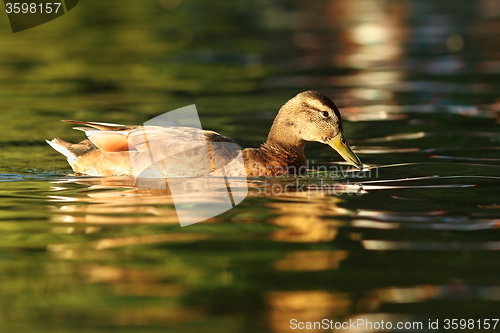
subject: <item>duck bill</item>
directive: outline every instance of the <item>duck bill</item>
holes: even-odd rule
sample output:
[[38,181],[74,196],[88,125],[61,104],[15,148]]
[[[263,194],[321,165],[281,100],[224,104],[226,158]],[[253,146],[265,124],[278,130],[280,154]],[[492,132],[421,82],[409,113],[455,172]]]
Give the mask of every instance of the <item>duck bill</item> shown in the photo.
[[333,138],[326,141],[326,143],[338,152],[346,161],[354,166],[359,169],[363,169],[363,165],[360,160],[357,156],[352,150],[345,139],[344,135],[341,131],[338,135]]

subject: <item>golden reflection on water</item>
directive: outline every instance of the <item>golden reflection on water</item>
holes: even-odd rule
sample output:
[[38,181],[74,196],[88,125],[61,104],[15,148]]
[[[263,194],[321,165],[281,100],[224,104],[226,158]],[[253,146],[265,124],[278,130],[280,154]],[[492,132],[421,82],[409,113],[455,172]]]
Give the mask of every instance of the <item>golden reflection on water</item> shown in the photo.
[[[293,202],[287,201],[275,202],[267,204],[268,207],[272,207],[274,212],[278,214],[279,216],[270,220],[270,222],[283,228],[273,233],[271,237],[277,241],[294,242],[328,242],[334,240],[337,233],[338,227],[343,225],[342,221],[332,219],[331,216],[346,214],[346,210],[336,206],[336,203],[341,200],[336,197],[330,197],[326,196],[320,200],[317,199],[311,202]],[[301,193],[305,198],[307,193]]]
[[274,266],[276,270],[281,271],[321,271],[339,268],[340,262],[347,258],[347,251],[342,251],[313,250],[309,251],[294,251],[287,254],[285,258],[275,262]]
[[[301,322],[320,322],[326,318],[331,320],[348,314],[351,302],[347,293],[330,292],[317,290],[305,291],[276,291],[270,292],[266,295],[267,303],[269,306],[268,316],[269,324],[273,332],[279,333],[284,332],[290,332],[290,320],[295,319]],[[306,331],[310,332],[323,332],[323,329],[314,329]]]

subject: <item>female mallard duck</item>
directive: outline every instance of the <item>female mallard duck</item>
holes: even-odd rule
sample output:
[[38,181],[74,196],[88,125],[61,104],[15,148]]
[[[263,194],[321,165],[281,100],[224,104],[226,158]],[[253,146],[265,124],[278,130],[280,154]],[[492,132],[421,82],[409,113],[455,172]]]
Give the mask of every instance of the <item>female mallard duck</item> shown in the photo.
[[[233,147],[239,147],[233,140],[212,131],[206,131],[185,127],[169,127],[169,137],[158,135],[166,127],[148,126],[128,126],[113,124],[65,120],[65,122],[85,125],[90,127],[74,128],[85,131],[88,139],[76,144],[72,144],[58,138],[46,142],[66,157],[74,172],[93,176],[136,175],[131,165],[131,159],[136,159],[136,154],[147,154],[152,145],[156,145],[167,155],[176,155],[179,161],[170,166],[173,170],[184,170],[186,165],[200,164],[200,158],[194,153],[186,153],[186,143],[196,141],[200,133],[208,143],[231,143]],[[247,176],[273,176],[305,172],[306,160],[304,154],[305,141],[316,141],[330,145],[349,163],[360,169],[364,166],[348,145],[344,137],[340,112],[334,103],[320,92],[306,91],[295,96],[282,106],[272,125],[266,142],[258,148],[248,148],[241,151]],[[226,160],[235,158],[235,151],[228,151],[227,147],[219,146],[218,151],[211,150],[211,154],[225,155]],[[211,160],[212,170],[215,164]]]

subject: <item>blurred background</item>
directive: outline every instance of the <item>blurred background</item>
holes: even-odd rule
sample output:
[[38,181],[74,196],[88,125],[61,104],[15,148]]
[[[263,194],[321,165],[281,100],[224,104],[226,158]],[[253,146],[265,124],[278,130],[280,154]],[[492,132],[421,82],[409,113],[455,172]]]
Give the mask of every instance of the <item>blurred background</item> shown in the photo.
[[[500,2],[496,0],[349,0],[238,0],[234,1],[162,0],[86,0],[58,19],[13,35],[6,15],[0,15],[0,219],[0,332],[288,332],[291,319],[306,321],[365,319],[373,321],[414,321],[495,318],[500,297],[499,250],[500,169],[498,120],[500,109]],[[333,99],[342,111],[347,140],[364,163],[378,167],[375,173],[303,180],[306,189],[287,194],[251,195],[235,209],[202,223],[180,229],[171,202],[157,194],[139,192],[123,180],[74,178],[65,159],[43,142],[57,136],[75,142],[83,139],[82,133],[58,121],[62,118],[138,125],[164,112],[196,103],[203,127],[231,137],[244,147],[257,146],[264,141],[279,107],[299,92],[316,89]],[[342,159],[324,144],[310,143],[305,154],[311,161],[328,166]],[[255,180],[254,187],[268,189],[274,181]],[[339,186],[345,189],[340,196],[325,191]]]

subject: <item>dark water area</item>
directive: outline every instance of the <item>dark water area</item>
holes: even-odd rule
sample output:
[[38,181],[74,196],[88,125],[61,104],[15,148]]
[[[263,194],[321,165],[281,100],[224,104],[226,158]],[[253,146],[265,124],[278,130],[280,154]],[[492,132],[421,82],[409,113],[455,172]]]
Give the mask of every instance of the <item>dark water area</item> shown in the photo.
[[[6,16],[0,20],[0,233],[0,332],[300,332],[299,323],[360,321],[403,323],[409,332],[449,331],[452,319],[457,319],[455,330],[493,331],[500,301],[500,130],[500,3],[494,0],[460,1],[319,0],[315,1],[198,1],[194,0],[104,1],[86,0],[60,19],[13,35]],[[76,143],[85,136],[58,120],[73,119],[138,125],[165,112],[196,103],[202,126],[231,137],[244,147],[255,147],[264,141],[279,107],[303,90],[318,90],[334,100],[343,114],[345,137],[367,168],[363,172],[313,173],[298,179],[249,178],[249,195],[239,206],[207,221],[180,228],[172,201],[158,193],[139,191],[127,179],[75,177],[64,158],[43,141],[57,136]],[[308,143],[306,151],[310,164],[331,170],[346,166],[337,153],[320,143]],[[369,332],[389,331],[378,326],[343,329],[314,327],[306,332],[332,331]],[[438,322],[438,329],[429,329],[429,322]],[[283,184],[297,184],[284,191]]]

